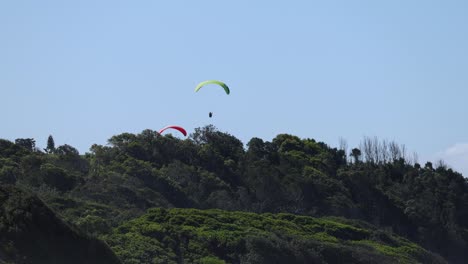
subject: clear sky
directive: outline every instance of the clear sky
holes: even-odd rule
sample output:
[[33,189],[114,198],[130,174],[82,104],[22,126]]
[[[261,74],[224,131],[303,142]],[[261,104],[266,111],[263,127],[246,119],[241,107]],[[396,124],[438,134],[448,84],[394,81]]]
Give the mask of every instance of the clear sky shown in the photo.
[[[189,131],[210,123],[247,143],[253,136],[268,140],[280,133],[290,133],[303,138],[312,138],[337,147],[339,137],[347,139],[349,147],[357,147],[364,136],[376,136],[381,139],[394,140],[419,154],[420,162],[442,158],[453,168],[468,176],[468,0],[425,0],[259,1],[246,0],[228,1],[152,1],[82,0],[78,1],[16,0],[0,2],[0,139],[35,138],[39,147],[45,147],[49,133],[53,135],[57,145],[70,144],[84,154],[93,143],[106,144],[108,137],[123,132],[138,133],[147,128],[156,130],[170,124],[181,125]],[[209,86],[194,94],[196,84],[207,79],[224,80],[231,87],[231,95],[227,96],[219,89]],[[208,119],[208,111],[214,111],[214,118]]]

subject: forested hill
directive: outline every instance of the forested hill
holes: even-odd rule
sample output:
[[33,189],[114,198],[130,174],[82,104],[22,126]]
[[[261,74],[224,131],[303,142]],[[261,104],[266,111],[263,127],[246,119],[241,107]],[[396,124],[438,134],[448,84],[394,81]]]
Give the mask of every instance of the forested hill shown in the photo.
[[404,147],[395,143],[368,139],[363,142],[362,149],[354,148],[348,153],[345,149],[330,148],[327,144],[286,134],[279,134],[270,142],[257,138],[252,138],[245,147],[236,137],[208,126],[195,130],[188,139],[180,139],[170,135],[162,136],[153,130],[146,130],[138,134],[125,133],[111,137],[107,146],[93,145],[85,155],[80,155],[76,149],[68,145],[55,147],[51,136],[46,149],[38,151],[32,139],[17,139],[14,143],[6,140],[0,140],[0,182],[19,186],[38,195],[46,204],[66,220],[84,232],[100,237],[110,243],[124,232],[128,221],[143,215],[149,208],[177,208],[218,209],[256,213],[287,213],[313,217],[336,216],[364,221],[379,228],[390,237],[394,234],[402,236],[430,251],[440,255],[451,263],[463,263],[468,257],[468,192],[467,183],[463,176],[441,164],[434,166],[430,163],[417,164],[406,156]]

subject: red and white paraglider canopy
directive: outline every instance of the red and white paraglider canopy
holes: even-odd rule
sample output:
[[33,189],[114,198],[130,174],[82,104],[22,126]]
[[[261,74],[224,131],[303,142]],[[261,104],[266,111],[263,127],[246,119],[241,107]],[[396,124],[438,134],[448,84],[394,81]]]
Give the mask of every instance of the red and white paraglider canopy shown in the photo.
[[161,129],[159,132],[161,135],[165,130],[169,129],[173,129],[177,130],[183,134],[185,137],[187,134],[187,133],[185,129],[179,126],[171,125],[169,126],[167,126]]

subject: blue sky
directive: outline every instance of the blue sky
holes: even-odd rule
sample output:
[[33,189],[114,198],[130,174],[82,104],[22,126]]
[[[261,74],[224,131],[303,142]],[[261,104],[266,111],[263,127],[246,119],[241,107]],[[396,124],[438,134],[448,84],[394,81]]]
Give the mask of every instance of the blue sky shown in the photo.
[[[357,147],[364,136],[397,141],[419,154],[420,162],[442,158],[452,167],[468,176],[468,105],[468,2],[419,0],[361,1],[152,1],[27,1],[0,1],[0,138],[12,140],[23,137],[35,138],[38,146],[43,147],[49,134],[53,135],[57,145],[70,144],[85,153],[93,143],[104,144],[110,136],[123,132],[138,133],[147,128],[156,130],[170,124],[181,125],[189,131],[210,123],[247,143],[250,138],[257,137],[270,140],[279,133],[290,133],[303,138],[312,138],[337,147],[339,137],[346,138],[350,147]],[[233,92],[228,96],[215,87],[206,87],[197,94],[193,90],[197,83],[207,79],[225,80]],[[208,111],[214,111],[214,118],[208,119]]]

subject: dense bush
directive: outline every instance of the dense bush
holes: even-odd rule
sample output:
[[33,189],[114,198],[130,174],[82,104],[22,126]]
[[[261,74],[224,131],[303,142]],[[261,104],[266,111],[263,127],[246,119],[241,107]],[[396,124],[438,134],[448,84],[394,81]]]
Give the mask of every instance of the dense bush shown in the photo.
[[137,219],[127,222],[115,229],[113,233],[104,237],[114,251],[126,263],[158,263],[163,260],[167,263],[395,263],[399,262],[416,263],[428,260],[432,263],[445,263],[442,259],[426,251],[420,247],[406,240],[388,233],[384,233],[369,225],[365,228],[357,222],[346,221],[336,218],[316,218],[286,214],[258,214],[242,212],[233,212],[217,210],[173,209],[151,209],[148,213]]

